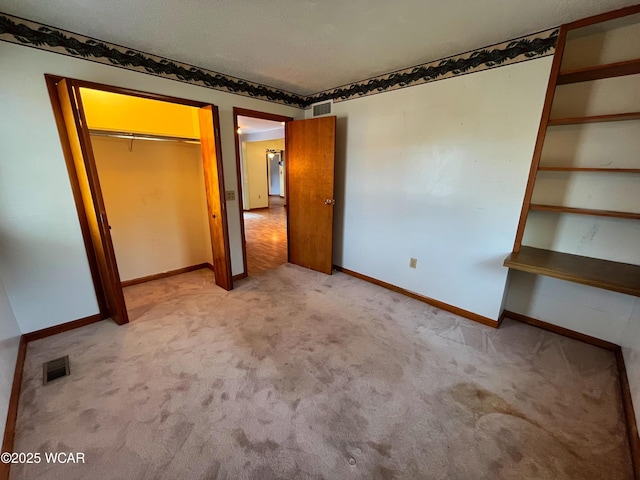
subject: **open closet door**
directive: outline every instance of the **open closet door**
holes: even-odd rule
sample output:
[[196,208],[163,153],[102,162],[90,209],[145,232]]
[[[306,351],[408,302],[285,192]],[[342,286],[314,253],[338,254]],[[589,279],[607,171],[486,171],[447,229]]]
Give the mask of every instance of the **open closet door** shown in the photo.
[[120,282],[111,235],[99,181],[88,129],[80,95],[80,88],[71,81],[61,80],[57,87],[62,111],[73,158],[74,165],[88,222],[93,250],[95,255],[109,316],[118,324],[128,323],[128,316]]
[[199,121],[204,174],[211,238],[215,279],[216,284],[226,290],[233,289],[225,194],[222,160],[219,138],[219,126],[217,107],[209,105],[199,109]]
[[327,274],[332,274],[334,182],[336,116],[304,120],[286,122],[286,197],[288,209],[288,232],[289,262]]

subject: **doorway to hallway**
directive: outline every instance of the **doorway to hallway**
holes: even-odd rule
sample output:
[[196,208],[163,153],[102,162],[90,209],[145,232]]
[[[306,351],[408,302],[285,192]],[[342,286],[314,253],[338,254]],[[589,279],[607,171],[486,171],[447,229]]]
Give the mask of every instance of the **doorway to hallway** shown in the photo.
[[293,119],[266,113],[234,108],[234,119],[236,131],[237,166],[240,186],[242,229],[244,233],[244,246],[245,274],[250,275],[259,274],[288,262],[286,194],[286,181],[285,122]]
[[[244,214],[247,209],[250,213],[259,208],[270,208],[269,197],[269,156],[279,153],[282,159],[281,171],[283,188],[279,196],[284,197],[286,217],[286,245],[288,262],[326,274],[332,274],[333,230],[335,156],[336,116],[327,116],[295,121],[291,118],[238,108],[234,108],[237,177],[242,181],[238,183],[241,232],[243,241],[244,277],[251,273],[248,267],[248,257],[252,255],[247,249]],[[284,131],[273,137],[269,131],[265,134],[268,139],[284,142],[278,147],[262,144],[257,146],[257,156],[248,156],[248,149],[256,147],[255,142],[264,141],[266,137],[259,135],[249,141],[242,135],[251,127],[250,122],[265,122],[279,122]],[[256,162],[247,160],[254,157]],[[239,122],[248,122],[244,126]]]

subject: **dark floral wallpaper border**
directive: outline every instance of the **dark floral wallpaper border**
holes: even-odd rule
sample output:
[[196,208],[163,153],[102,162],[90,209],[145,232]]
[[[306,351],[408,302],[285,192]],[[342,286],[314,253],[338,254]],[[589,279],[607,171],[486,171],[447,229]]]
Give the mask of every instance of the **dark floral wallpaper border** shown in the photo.
[[298,107],[304,107],[305,98],[299,95],[249,81],[127,48],[11,16],[0,14],[0,40],[21,44],[44,50],[115,66],[227,92]]
[[401,70],[307,96],[300,95],[264,85],[112,44],[16,17],[0,13],[0,40],[76,57],[218,90],[301,108],[305,108],[314,103],[330,100],[337,102],[407,87],[554,54],[558,30],[553,29],[463,54]]
[[447,78],[507,65],[554,54],[558,36],[559,29],[553,29],[470,52],[400,70],[314,94],[306,97],[307,104],[331,100],[337,102],[421,84]]

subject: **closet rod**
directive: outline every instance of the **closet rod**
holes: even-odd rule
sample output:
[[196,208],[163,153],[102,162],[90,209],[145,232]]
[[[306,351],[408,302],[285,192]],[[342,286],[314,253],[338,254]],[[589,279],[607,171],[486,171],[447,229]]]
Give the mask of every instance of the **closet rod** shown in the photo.
[[128,132],[111,131],[90,129],[89,132],[91,135],[115,138],[120,138],[134,140],[169,141],[182,143],[197,144],[201,143],[199,138],[180,137],[174,136],[167,136],[148,134],[139,134]]

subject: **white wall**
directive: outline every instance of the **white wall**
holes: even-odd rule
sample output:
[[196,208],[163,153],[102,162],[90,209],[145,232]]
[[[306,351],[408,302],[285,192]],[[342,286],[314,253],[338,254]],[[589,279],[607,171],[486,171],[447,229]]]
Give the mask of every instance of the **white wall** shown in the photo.
[[[335,237],[334,263],[349,269],[493,319],[499,318],[508,271],[502,265],[504,258],[511,252],[538,127],[552,59],[548,57],[450,79],[333,104],[333,112],[338,118]],[[417,269],[409,269],[409,257],[418,258]]]
[[284,127],[274,129],[261,132],[247,133],[239,135],[240,153],[241,167],[243,204],[244,210],[251,210],[251,202],[249,178],[248,174],[247,151],[246,146],[248,142],[253,142],[278,139],[284,138]]
[[244,209],[249,209],[264,208],[268,207],[268,194],[266,156],[265,149],[260,147],[253,142],[246,142],[242,151],[246,154],[245,161],[246,168],[243,172],[246,177],[248,190],[248,203]]
[[169,142],[135,140],[129,152],[130,140],[92,136],[92,143],[115,250],[121,280],[128,280],[199,264],[212,262],[212,257],[201,152],[200,145]]
[[239,139],[240,149],[240,158],[241,178],[240,180],[242,184],[242,202],[244,210],[250,210],[250,196],[249,179],[247,173],[248,168],[247,161],[246,142]]
[[15,368],[21,332],[18,326],[1,278],[0,279],[0,432],[4,432],[5,424]]
[[640,298],[636,298],[633,310],[627,327],[624,332],[622,339],[622,347],[634,408],[637,423],[640,428]]
[[[60,143],[43,75],[47,73],[212,103],[220,107],[221,139],[226,190],[237,190],[232,110],[233,106],[300,118],[305,114],[299,109],[213,90],[14,44],[0,41],[0,57],[2,64],[0,83],[0,264],[6,289],[18,323],[24,333],[66,322],[97,313],[98,308]],[[238,202],[227,202],[233,274],[241,273],[243,268]]]
[[509,286],[505,305],[505,309],[614,343],[619,345],[629,322],[636,297],[544,276],[540,276],[518,271],[511,271],[509,277]]

